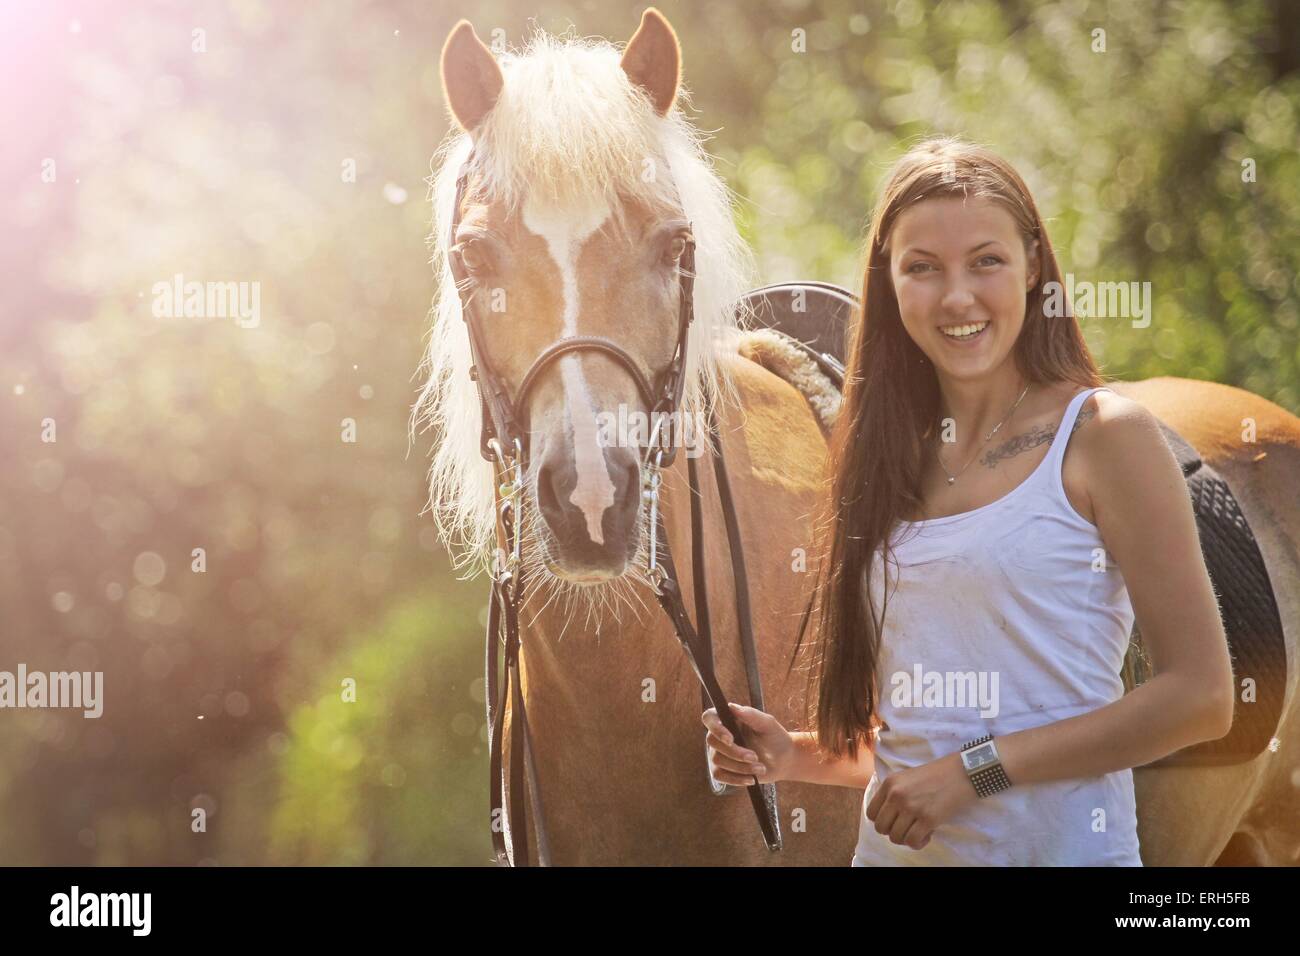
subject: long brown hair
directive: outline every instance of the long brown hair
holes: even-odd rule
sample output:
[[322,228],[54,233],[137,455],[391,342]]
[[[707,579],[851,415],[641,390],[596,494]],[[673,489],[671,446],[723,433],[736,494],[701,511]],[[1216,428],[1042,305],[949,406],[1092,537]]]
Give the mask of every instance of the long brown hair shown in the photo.
[[828,491],[818,522],[823,542],[812,600],[802,618],[795,656],[817,603],[820,633],[805,699],[805,727],[812,700],[817,699],[816,728],[821,749],[832,755],[857,757],[861,740],[874,750],[872,726],[879,685],[877,669],[888,596],[877,614],[871,592],[872,555],[881,551],[880,571],[886,574],[892,555],[889,538],[897,522],[919,508],[924,447],[937,423],[940,395],[934,366],[903,327],[891,278],[887,242],[899,214],[913,204],[934,197],[979,197],[1001,204],[1014,218],[1028,251],[1038,239],[1039,281],[1027,292],[1025,321],[1013,350],[1017,368],[1028,383],[1072,382],[1083,388],[1103,383],[1068,302],[1064,314],[1050,317],[1044,307],[1047,282],[1065,283],[1035,202],[1019,174],[1004,160],[985,148],[948,137],[923,141],[904,154],[893,166],[872,217],[860,309],[847,354],[844,400],[830,439]]

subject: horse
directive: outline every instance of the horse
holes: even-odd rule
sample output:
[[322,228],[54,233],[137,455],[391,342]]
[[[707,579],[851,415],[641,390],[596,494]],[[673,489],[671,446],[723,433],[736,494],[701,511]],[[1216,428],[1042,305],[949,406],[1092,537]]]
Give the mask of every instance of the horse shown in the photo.
[[[752,259],[733,222],[730,193],[712,165],[699,132],[679,109],[681,48],[669,22],[652,7],[624,49],[601,39],[556,38],[539,30],[520,51],[494,55],[463,19],[449,33],[441,55],[443,89],[455,126],[434,159],[432,252],[439,287],[411,425],[435,428],[428,506],[459,571],[487,571],[497,559],[498,475],[480,453],[483,414],[450,246],[465,243],[467,268],[492,304],[486,346],[501,375],[515,387],[547,345],[578,333],[615,340],[649,370],[668,361],[677,327],[677,277],[684,235],[695,243],[694,322],[689,331],[683,408],[693,417],[717,416],[748,565],[758,664],[766,682],[764,709],[793,730],[802,720],[805,686],[791,652],[811,584],[804,557],[813,549],[812,515],[823,487],[826,434],[803,393],[739,351],[747,318],[735,308],[752,277]],[[778,785],[785,847],[774,854],[762,843],[746,802],[711,787],[694,678],[670,622],[644,601],[649,529],[636,447],[603,439],[598,421],[618,409],[641,409],[638,389],[622,362],[594,350],[564,354],[533,381],[526,408],[530,444],[518,531],[525,575],[520,667],[537,781],[545,795],[550,861],[556,865],[849,865],[862,809],[862,791],[792,782]],[[1300,470],[1300,420],[1255,395],[1210,383],[1157,378],[1121,387],[1207,450],[1206,460],[1236,484],[1275,583],[1288,646],[1287,699],[1277,749],[1244,768],[1140,768],[1135,772],[1143,859],[1148,864],[1210,864],[1226,854],[1263,863],[1292,863],[1300,841],[1291,775],[1300,755],[1295,642],[1300,631],[1300,518],[1293,481]],[[717,481],[701,468],[705,580],[718,636],[738,633]],[[663,476],[660,505],[669,540],[689,541],[688,460],[679,455]],[[750,703],[738,642],[719,637],[715,649],[717,678],[734,700]],[[690,549],[676,548],[686,604],[694,603]],[[1244,416],[1259,422],[1259,444],[1233,442]],[[470,181],[462,202],[457,185],[464,168]],[[509,287],[491,284],[508,267]]]
[[[1248,761],[1216,766],[1142,766],[1133,770],[1141,852],[1145,865],[1295,865],[1300,862],[1300,738],[1300,580],[1300,419],[1256,394],[1229,385],[1172,377],[1158,377],[1140,381],[1112,383],[1114,390],[1142,404],[1194,446],[1203,458],[1230,486],[1258,544],[1277,602],[1286,650],[1285,693],[1278,730],[1267,749]],[[1237,674],[1242,684],[1249,675]]]

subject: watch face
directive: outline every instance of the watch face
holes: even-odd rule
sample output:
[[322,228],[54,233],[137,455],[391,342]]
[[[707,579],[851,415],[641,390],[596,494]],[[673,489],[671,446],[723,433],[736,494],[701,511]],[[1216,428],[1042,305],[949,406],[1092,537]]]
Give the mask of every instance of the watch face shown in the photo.
[[993,743],[991,741],[963,753],[964,764],[969,769],[973,770],[989,764],[996,763],[998,759]]

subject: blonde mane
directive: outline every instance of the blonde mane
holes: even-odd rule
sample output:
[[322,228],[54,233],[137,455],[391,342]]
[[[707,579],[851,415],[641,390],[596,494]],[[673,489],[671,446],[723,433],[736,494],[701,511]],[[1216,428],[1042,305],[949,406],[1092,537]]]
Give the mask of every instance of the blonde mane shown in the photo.
[[[684,402],[687,413],[708,413],[707,405],[735,400],[734,387],[719,360],[736,349],[736,332],[746,323],[735,314],[735,302],[752,284],[752,257],[735,228],[730,191],[713,169],[700,133],[675,106],[665,118],[655,114],[647,97],[630,82],[620,65],[621,49],[605,41],[536,32],[523,50],[498,57],[505,81],[500,97],[474,135],[481,143],[474,159],[484,193],[515,205],[526,192],[541,190],[554,198],[601,195],[617,210],[629,195],[654,207],[680,204],[696,238],[695,320],[689,336]],[[493,467],[479,456],[480,410],[477,388],[469,376],[471,357],[458,294],[445,256],[458,175],[473,145],[465,133],[452,133],[434,156],[430,195],[433,204],[432,263],[438,279],[428,346],[417,374],[427,375],[411,414],[411,435],[435,428],[427,506],[456,566],[472,575],[487,567],[495,542]]]

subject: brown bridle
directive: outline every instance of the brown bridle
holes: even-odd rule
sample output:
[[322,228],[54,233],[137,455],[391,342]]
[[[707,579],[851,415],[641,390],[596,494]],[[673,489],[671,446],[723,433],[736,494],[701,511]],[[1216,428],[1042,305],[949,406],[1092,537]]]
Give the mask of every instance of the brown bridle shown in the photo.
[[[448,245],[448,263],[458,291],[471,349],[471,378],[477,382],[482,414],[480,453],[496,466],[497,557],[494,561],[486,638],[486,707],[489,732],[491,829],[496,859],[503,865],[530,865],[525,786],[531,792],[539,864],[551,864],[539,783],[518,672],[521,643],[518,621],[518,602],[523,590],[519,515],[528,453],[528,434],[521,419],[531,387],[543,370],[565,353],[594,350],[613,358],[630,374],[653,422],[642,465],[642,493],[650,508],[650,544],[647,577],[702,686],[702,707],[713,707],[731,735],[743,745],[746,737],[715,677],[703,557],[703,522],[696,462],[688,456],[688,480],[691,509],[693,586],[698,627],[693,626],[684,604],[658,501],[663,469],[673,463],[680,436],[676,425],[684,387],[689,328],[693,322],[694,238],[689,236],[678,265],[679,287],[678,333],[673,356],[652,382],[635,359],[616,343],[601,336],[570,336],[552,343],[531,363],[514,397],[488,358],[469,273],[456,240],[465,193],[474,158],[472,151],[459,172]],[[742,544],[716,420],[709,414],[709,439],[733,569],[738,626],[752,705],[764,709]],[[774,852],[782,847],[774,785],[755,782],[746,786],[767,847]],[[504,806],[503,728],[507,693],[512,713],[509,807]],[[502,649],[505,661],[504,684],[498,674]],[[716,795],[726,794],[729,786],[712,786]]]

